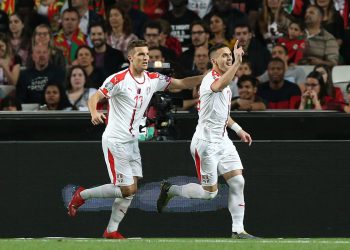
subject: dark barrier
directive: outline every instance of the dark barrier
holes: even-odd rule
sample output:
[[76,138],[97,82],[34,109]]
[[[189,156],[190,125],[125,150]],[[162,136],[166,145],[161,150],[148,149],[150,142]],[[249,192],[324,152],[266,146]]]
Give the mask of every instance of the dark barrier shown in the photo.
[[[267,111],[265,112],[232,112],[233,118],[238,121],[243,128],[252,133],[254,140],[350,140],[350,118],[349,114],[333,112],[313,112],[283,111]],[[16,140],[29,141],[41,140],[48,141],[56,140],[77,141],[89,141],[100,140],[104,129],[103,125],[95,127],[90,122],[90,114],[82,112],[19,112],[0,112],[0,141]],[[177,139],[182,140],[190,140],[195,130],[197,122],[197,118],[196,114],[180,113],[173,114],[177,133]],[[232,131],[230,130],[230,136],[232,136]]]
[[[250,147],[240,143],[236,143],[245,167],[246,187],[246,229],[252,234],[265,237],[350,237],[350,218],[348,214],[350,202],[347,197],[350,190],[350,169],[348,164],[350,141],[322,142],[311,141],[301,142],[292,141],[278,142],[256,142]],[[88,237],[101,237],[109,218],[111,200],[91,200],[82,207],[76,218],[68,218],[65,209],[74,185],[82,185],[88,187],[105,183],[109,181],[106,168],[103,160],[100,142],[0,142],[1,161],[0,190],[1,197],[0,208],[0,237],[32,237],[55,236]],[[178,142],[148,142],[140,145],[143,158],[144,178],[140,183],[139,190],[125,219],[121,224],[120,231],[129,237],[225,237],[230,235],[231,219],[226,207],[227,189],[224,184],[220,185],[219,196],[212,201],[205,201],[178,199],[170,202],[168,212],[161,214],[155,213],[155,201],[158,195],[159,182],[165,177],[176,183],[182,183],[195,180],[195,171],[189,151],[189,142]]]

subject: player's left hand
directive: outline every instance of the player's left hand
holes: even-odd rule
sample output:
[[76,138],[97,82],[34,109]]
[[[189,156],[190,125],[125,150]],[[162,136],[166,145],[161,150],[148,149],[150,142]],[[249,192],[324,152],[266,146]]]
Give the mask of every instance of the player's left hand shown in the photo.
[[249,147],[252,143],[252,139],[249,133],[248,133],[243,130],[239,131],[238,135],[241,139],[242,142],[248,143]]

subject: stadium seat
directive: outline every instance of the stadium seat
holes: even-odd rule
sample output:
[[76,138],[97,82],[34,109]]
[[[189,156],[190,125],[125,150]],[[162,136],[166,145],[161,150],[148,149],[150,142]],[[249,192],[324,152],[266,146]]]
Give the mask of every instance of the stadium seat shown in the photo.
[[334,86],[341,88],[344,97],[348,96],[347,95],[346,92],[346,87],[350,82],[350,65],[337,65],[339,66],[334,66],[332,70],[332,79]]
[[296,67],[303,69],[303,72],[304,70],[306,76],[311,72],[312,72],[315,66],[316,65],[296,65]]

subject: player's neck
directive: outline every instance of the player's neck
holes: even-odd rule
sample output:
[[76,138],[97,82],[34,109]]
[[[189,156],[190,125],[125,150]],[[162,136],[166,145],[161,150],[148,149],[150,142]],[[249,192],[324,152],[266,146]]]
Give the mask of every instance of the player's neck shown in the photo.
[[133,77],[138,78],[142,77],[143,75],[143,70],[144,72],[143,68],[141,71],[136,70],[134,67],[130,67],[129,69],[131,73],[133,76]]

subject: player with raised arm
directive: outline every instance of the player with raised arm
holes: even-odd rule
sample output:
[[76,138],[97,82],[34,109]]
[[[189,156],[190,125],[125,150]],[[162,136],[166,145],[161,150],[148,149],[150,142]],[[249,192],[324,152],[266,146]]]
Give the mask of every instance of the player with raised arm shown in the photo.
[[109,223],[103,235],[104,238],[117,239],[125,238],[118,231],[119,224],[124,217],[136,191],[138,178],[142,178],[142,173],[141,158],[138,145],[138,138],[140,122],[151,99],[154,92],[167,90],[192,88],[201,83],[203,76],[190,77],[182,79],[176,79],[157,73],[151,73],[146,71],[149,59],[149,53],[147,43],[142,40],[136,40],[129,43],[127,50],[130,65],[128,69],[123,70],[108,77],[99,89],[89,100],[88,104],[91,115],[91,122],[96,125],[104,123],[106,116],[102,113],[98,112],[96,107],[98,102],[107,97],[109,104],[109,108],[108,123],[102,137],[102,147],[107,168],[111,183],[88,189],[80,187],[76,190],[68,207],[68,214],[72,217],[76,215],[78,208],[84,204],[87,199],[96,198],[115,198]]
[[226,127],[228,127],[235,131],[242,141],[251,144],[252,142],[251,136],[246,132],[230,117],[231,91],[228,85],[233,78],[242,60],[243,51],[242,47],[238,47],[238,40],[235,44],[233,52],[235,61],[233,63],[231,50],[226,45],[215,45],[210,49],[209,54],[213,67],[211,71],[203,78],[199,92],[198,112],[199,116],[198,123],[191,144],[191,153],[195,162],[198,178],[201,184],[191,183],[181,186],[173,185],[166,181],[162,181],[160,194],[157,203],[157,210],[161,213],[171,198],[178,196],[194,199],[212,199],[218,194],[218,174],[223,175],[229,187],[228,202],[228,207],[232,217],[232,237],[238,239],[251,239],[255,237],[245,232],[243,223],[245,207],[243,191],[244,187],[244,179],[242,175],[242,171],[243,167],[237,151],[227,134]]

